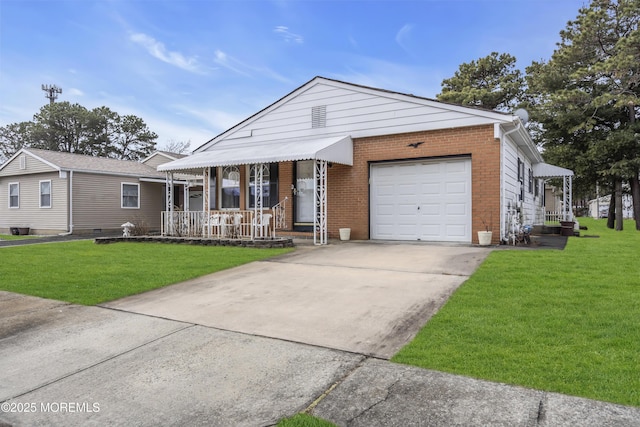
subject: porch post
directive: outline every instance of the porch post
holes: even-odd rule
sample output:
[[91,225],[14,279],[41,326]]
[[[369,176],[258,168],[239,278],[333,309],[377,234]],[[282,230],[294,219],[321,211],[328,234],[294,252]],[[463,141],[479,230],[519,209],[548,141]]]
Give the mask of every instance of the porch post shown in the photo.
[[562,221],[571,221],[570,215],[571,209],[571,198],[568,193],[568,184],[570,187],[571,177],[569,176],[563,175],[563,204]]
[[327,200],[326,195],[327,173],[327,161],[321,160],[316,160],[314,167],[314,240],[314,244],[319,245],[327,244]]
[[[210,192],[210,168],[206,167],[203,170],[203,233],[202,231],[203,237],[210,237],[211,230],[210,223],[210,215],[208,215],[209,206],[210,204],[209,200]],[[204,227],[205,223],[207,228],[208,232],[207,236],[204,235]]]
[[166,196],[167,218],[167,226],[166,228],[170,236],[174,236],[174,221],[173,214],[174,216],[173,201],[173,173],[166,171]]
[[251,165],[254,170],[254,188],[255,196],[254,211],[253,232],[252,234],[254,237],[258,235],[258,230],[263,228],[263,175],[264,177],[263,169],[266,165],[263,163]]

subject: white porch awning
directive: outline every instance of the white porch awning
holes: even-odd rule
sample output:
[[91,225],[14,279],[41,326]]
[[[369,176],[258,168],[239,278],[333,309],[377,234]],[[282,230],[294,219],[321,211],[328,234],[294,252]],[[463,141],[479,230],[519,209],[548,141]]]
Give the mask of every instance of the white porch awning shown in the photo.
[[545,163],[538,163],[533,165],[533,176],[537,178],[557,178],[561,177],[574,176],[574,172],[571,170],[553,165]]
[[233,145],[212,146],[208,151],[201,152],[157,166],[157,171],[175,171],[199,169],[210,167],[281,162],[307,160],[323,160],[329,162],[348,165],[353,165],[353,143],[349,135],[315,139],[278,141],[252,142]]

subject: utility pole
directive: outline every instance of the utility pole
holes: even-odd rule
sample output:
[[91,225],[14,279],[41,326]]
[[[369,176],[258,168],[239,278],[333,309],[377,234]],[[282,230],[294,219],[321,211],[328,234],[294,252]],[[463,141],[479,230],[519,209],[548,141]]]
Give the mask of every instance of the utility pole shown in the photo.
[[42,90],[46,92],[46,93],[45,97],[49,99],[50,100],[50,104],[53,104],[58,96],[58,94],[62,94],[62,89],[58,87],[55,85],[48,85],[42,84]]

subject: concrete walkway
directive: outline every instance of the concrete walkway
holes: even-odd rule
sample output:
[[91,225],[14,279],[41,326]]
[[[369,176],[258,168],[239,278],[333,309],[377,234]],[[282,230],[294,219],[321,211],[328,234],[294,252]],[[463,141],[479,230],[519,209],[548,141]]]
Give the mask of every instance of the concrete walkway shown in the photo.
[[386,359],[411,338],[457,286],[472,272],[490,250],[460,246],[346,243],[320,247],[302,247],[294,253],[268,261],[259,262],[98,307],[84,307],[0,291],[0,425],[172,425],[269,426],[304,409],[341,426],[434,426],[465,425],[546,426],[640,425],[640,408],[633,408],[488,382],[390,363]]

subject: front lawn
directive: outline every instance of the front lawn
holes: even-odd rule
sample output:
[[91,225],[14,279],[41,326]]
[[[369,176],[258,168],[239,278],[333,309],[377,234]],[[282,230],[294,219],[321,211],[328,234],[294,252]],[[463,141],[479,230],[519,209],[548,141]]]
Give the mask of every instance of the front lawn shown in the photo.
[[550,250],[495,250],[471,277],[459,288],[447,303],[419,333],[415,339],[401,350],[392,360],[401,363],[495,381],[640,407],[640,261],[640,234],[631,221],[626,222],[624,231],[618,232],[605,228],[606,220],[580,219],[580,223],[589,227],[582,235],[601,237],[571,237],[564,251]]
[[86,305],[93,305],[146,291],[254,261],[289,252],[293,249],[260,249],[235,247],[176,245],[157,243],[121,243],[98,245],[89,240],[0,248],[0,290],[14,292]]

